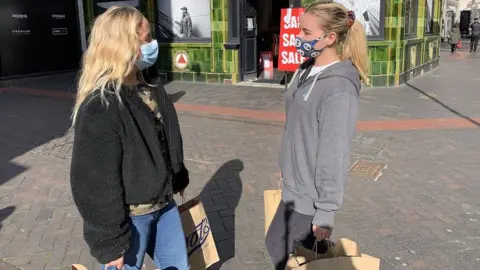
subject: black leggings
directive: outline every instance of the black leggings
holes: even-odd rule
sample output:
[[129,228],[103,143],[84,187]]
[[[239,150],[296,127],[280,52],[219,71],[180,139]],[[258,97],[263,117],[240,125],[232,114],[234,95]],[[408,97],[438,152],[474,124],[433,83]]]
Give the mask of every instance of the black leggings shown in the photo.
[[452,53],[455,52],[456,48],[456,44],[451,44],[451,51]]
[[470,48],[470,52],[476,52],[478,45],[479,37],[477,36],[471,36]]
[[[279,206],[267,233],[266,240],[266,247],[276,270],[284,270],[290,254],[294,253],[294,248],[295,244],[300,244],[305,247],[311,249],[313,248],[315,241],[315,237],[312,231],[312,224],[313,216],[305,215],[297,212],[288,206],[282,201]],[[324,253],[326,250],[318,250],[319,253]]]

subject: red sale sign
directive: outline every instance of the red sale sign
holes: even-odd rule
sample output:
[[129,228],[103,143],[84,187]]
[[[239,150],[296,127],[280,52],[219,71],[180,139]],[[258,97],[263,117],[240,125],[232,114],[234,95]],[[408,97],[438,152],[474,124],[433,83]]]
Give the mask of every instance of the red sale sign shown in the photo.
[[300,31],[300,17],[304,10],[303,8],[290,8],[286,9],[281,9],[281,19],[279,56],[278,61],[278,69],[284,71],[296,71],[300,64],[304,62],[306,58],[299,55],[296,48],[295,44],[295,40]]

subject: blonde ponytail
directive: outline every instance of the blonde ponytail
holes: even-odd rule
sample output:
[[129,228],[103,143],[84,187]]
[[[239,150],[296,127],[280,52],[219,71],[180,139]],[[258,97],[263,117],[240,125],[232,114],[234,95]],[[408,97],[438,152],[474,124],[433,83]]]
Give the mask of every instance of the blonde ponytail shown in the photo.
[[365,30],[362,24],[356,20],[354,22],[348,31],[342,48],[341,59],[344,60],[351,60],[353,64],[359,72],[361,79],[364,84],[369,85],[368,73],[369,69],[368,48]]

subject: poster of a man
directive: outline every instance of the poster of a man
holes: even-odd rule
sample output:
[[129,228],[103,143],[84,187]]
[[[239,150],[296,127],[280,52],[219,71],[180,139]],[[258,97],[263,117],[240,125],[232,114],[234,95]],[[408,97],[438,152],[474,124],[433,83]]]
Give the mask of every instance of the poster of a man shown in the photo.
[[368,36],[375,36],[381,34],[380,27],[380,20],[381,0],[335,0],[335,2],[339,3],[345,6],[348,10],[352,10],[355,14],[358,21],[363,25]]
[[194,42],[198,40],[199,42],[210,41],[211,35],[211,19],[210,0],[157,0],[157,19],[156,32],[158,40],[171,41],[188,39]]
[[192,20],[189,13],[188,12],[188,8],[186,7],[182,7],[181,9],[183,12],[181,21],[176,21],[176,22],[180,27],[180,34],[184,35],[182,36],[184,37],[191,38],[192,36],[193,27],[192,24]]

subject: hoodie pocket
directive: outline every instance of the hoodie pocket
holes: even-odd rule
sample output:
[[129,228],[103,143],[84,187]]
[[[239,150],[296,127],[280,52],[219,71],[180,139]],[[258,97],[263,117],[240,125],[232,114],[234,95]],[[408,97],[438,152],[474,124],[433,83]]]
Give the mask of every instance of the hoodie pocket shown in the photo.
[[296,191],[303,194],[305,190],[305,183],[302,179],[301,174],[299,169],[299,165],[295,146],[292,142],[291,146],[292,152],[291,154],[293,163],[292,161],[291,165],[292,171],[294,174],[294,187],[298,190]]

